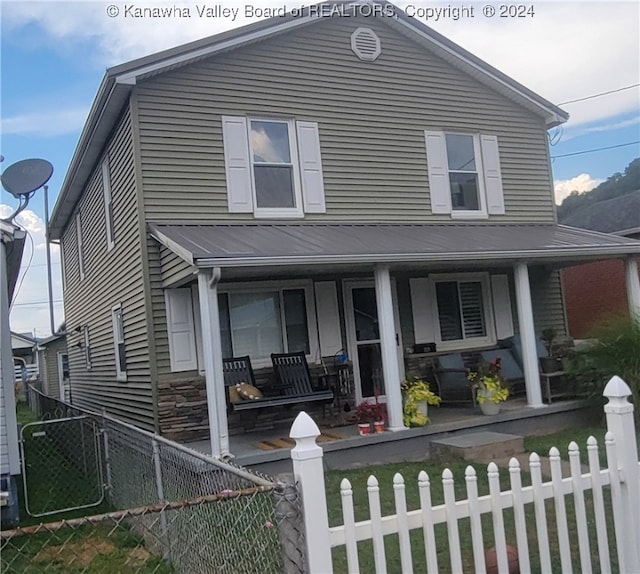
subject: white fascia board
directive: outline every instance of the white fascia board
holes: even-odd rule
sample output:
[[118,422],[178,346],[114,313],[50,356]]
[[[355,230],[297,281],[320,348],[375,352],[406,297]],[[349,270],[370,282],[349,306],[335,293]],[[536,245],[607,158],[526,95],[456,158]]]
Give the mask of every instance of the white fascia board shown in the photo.
[[135,70],[118,75],[115,78],[116,83],[132,85],[136,83],[138,77],[148,74],[160,71],[165,68],[184,64],[192,60],[196,60],[205,57],[254,41],[260,40],[265,38],[305,24],[309,22],[317,19],[317,17],[306,16],[308,17],[295,18],[286,22],[244,35],[190,52],[180,55],[174,56],[160,62],[143,66]]
[[640,254],[640,246],[626,246],[622,247],[590,248],[560,248],[548,250],[519,251],[442,253],[434,254],[429,253],[393,254],[339,255],[293,256],[256,257],[230,258],[203,258],[195,261],[195,265],[200,269],[215,267],[253,267],[291,265],[341,264],[362,263],[414,263],[463,261],[520,260],[551,260],[564,257],[609,257],[622,256],[626,254]]
[[193,266],[194,263],[192,252],[184,248],[180,245],[166,236],[155,228],[151,228],[150,231],[151,236],[164,246]]

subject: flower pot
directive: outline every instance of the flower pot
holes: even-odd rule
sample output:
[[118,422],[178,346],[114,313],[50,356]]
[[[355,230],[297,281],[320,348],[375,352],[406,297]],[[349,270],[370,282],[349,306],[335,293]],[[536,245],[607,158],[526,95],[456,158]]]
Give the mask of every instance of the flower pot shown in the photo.
[[481,410],[484,415],[495,415],[499,414],[501,407],[500,403],[495,403],[488,400],[483,401],[485,402],[479,404]]
[[547,373],[551,373],[556,372],[562,370],[562,364],[559,358],[553,357],[543,357],[539,359],[542,372]]
[[358,431],[361,436],[369,435],[371,432],[371,427],[370,423],[358,423]]
[[375,433],[381,433],[385,431],[385,422],[383,421],[374,421],[373,425]]
[[426,417],[428,416],[428,404],[425,399],[422,401],[417,401],[416,404],[419,413],[420,413]]

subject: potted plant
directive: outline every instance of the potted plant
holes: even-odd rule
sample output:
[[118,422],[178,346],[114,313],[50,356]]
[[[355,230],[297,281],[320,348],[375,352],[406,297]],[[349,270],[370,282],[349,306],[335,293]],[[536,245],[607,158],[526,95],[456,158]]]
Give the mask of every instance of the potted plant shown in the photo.
[[559,371],[563,368],[560,359],[554,355],[554,346],[553,346],[556,336],[556,331],[552,328],[547,328],[542,331],[541,338],[547,350],[548,356],[540,358],[540,365],[543,373],[550,373]]
[[484,415],[489,415],[499,414],[500,409],[500,403],[507,400],[509,392],[501,375],[501,360],[499,356],[493,361],[481,364],[478,371],[473,371],[469,373],[468,378],[476,393],[476,399]]
[[358,424],[359,434],[364,436],[370,434],[372,425],[375,432],[378,433],[384,432],[386,425],[387,414],[386,405],[379,401],[379,393],[376,389],[374,393],[374,402],[368,401],[364,401],[357,406],[355,413]]
[[408,427],[423,426],[429,422],[428,413],[428,405],[438,406],[442,400],[438,395],[431,391],[428,383],[416,376],[408,376],[402,381],[401,386],[403,397],[403,424]]

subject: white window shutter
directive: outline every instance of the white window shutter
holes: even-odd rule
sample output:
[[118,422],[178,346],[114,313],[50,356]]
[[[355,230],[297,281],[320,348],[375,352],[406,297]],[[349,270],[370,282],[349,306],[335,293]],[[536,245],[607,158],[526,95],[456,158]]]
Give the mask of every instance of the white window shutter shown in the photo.
[[249,138],[247,128],[247,120],[243,117],[222,116],[222,121],[226,180],[227,184],[228,207],[230,212],[253,212],[251,175],[251,167],[249,155]]
[[333,356],[343,348],[342,337],[340,325],[338,302],[336,285],[334,281],[321,281],[314,284],[319,337],[319,343],[321,351],[321,356]]
[[451,197],[448,173],[448,166],[447,162],[445,134],[443,132],[425,131],[425,136],[431,205],[432,213],[451,213]]
[[195,333],[191,289],[185,288],[181,289],[165,289],[165,299],[167,314],[167,324],[171,370],[175,372],[194,370],[198,368],[197,359]]
[[497,136],[487,135],[480,135],[481,148],[488,213],[491,214],[504,214],[505,212],[498,144]]
[[298,121],[296,127],[298,148],[304,209],[305,213],[326,213],[321,155],[318,125],[316,122]]
[[497,339],[504,339],[510,337],[514,334],[512,313],[508,279],[507,275],[491,275],[491,284],[495,325]]
[[428,278],[411,278],[410,285],[413,321],[414,325],[414,335],[415,343],[432,343],[436,341],[435,333],[436,328],[431,297],[432,290],[431,283]]

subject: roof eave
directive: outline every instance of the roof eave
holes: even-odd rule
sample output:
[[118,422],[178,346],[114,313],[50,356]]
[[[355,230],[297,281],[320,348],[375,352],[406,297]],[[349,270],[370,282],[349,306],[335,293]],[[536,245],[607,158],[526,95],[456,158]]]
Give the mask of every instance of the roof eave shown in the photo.
[[224,268],[239,267],[260,267],[290,265],[308,265],[382,263],[412,263],[482,261],[501,260],[523,260],[550,261],[561,258],[582,257],[587,258],[620,256],[640,254],[640,245],[593,248],[559,248],[522,251],[474,252],[440,253],[436,254],[428,253],[363,254],[296,256],[221,258],[212,257],[195,258],[193,263],[197,268],[204,269],[218,267]]

